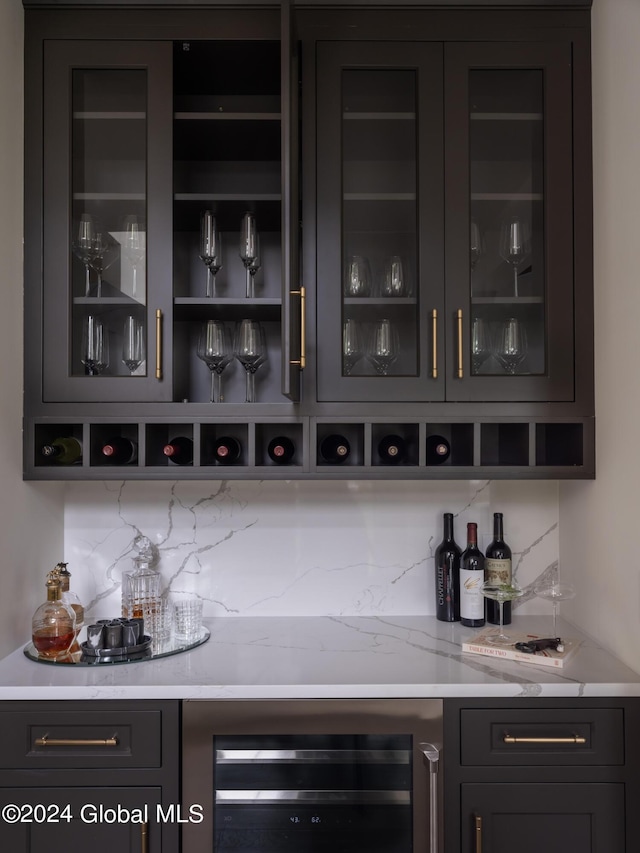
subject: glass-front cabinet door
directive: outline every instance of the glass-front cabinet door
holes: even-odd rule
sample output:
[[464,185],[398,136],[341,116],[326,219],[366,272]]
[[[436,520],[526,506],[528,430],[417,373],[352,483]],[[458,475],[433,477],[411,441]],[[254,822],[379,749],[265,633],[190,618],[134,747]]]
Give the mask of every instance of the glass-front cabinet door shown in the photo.
[[318,370],[318,399],[324,401],[442,400],[444,396],[443,342],[437,333],[443,310],[442,269],[442,46],[345,42],[320,44],[318,51],[318,239],[317,246]]
[[163,351],[163,325],[171,326],[171,278],[160,234],[170,226],[170,157],[171,103],[170,97],[171,45],[135,42],[115,43],[99,42],[50,42],[45,49],[44,260],[42,275],[44,323],[43,356],[43,397],[45,401],[135,401],[171,399],[171,385],[166,376],[170,345]]
[[448,44],[445,49],[446,288],[447,400],[526,401],[571,401],[574,397],[572,172],[571,56],[568,45],[509,44]]

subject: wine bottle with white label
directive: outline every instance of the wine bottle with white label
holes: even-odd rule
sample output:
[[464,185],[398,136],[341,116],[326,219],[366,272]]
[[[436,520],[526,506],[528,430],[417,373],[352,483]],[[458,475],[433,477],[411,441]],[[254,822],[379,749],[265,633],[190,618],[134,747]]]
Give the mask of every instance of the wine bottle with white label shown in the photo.
[[[511,584],[512,578],[512,553],[510,548],[504,540],[503,527],[503,513],[494,513],[494,524],[493,539],[486,551],[485,568],[485,580],[498,584]],[[499,624],[499,606],[497,600],[487,599],[487,621],[492,624]],[[511,624],[511,601],[505,601],[503,605],[503,624]]]
[[460,580],[460,615],[462,624],[469,627],[482,627],[485,623],[485,600],[481,590],[484,580],[485,559],[477,545],[477,523],[467,523],[467,546],[461,557]]

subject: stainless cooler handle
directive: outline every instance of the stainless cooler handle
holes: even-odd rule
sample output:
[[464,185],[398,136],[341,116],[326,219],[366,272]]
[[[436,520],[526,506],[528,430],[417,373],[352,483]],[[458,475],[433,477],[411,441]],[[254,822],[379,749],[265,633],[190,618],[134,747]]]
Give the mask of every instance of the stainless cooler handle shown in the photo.
[[429,764],[429,818],[430,822],[429,835],[429,853],[438,853],[438,817],[439,813],[438,806],[438,782],[439,762],[442,750],[442,744],[420,743],[419,747],[423,754],[425,765]]

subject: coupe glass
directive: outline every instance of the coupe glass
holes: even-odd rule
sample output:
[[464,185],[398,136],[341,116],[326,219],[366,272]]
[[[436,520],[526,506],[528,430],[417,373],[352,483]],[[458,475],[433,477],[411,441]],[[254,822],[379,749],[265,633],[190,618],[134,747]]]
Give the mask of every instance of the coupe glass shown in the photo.
[[477,317],[472,320],[471,335],[472,368],[474,373],[478,373],[480,369],[491,353],[490,336],[485,319]]
[[264,329],[258,321],[246,319],[239,322],[236,328],[234,340],[234,355],[246,370],[246,402],[252,403],[256,401],[255,394],[255,372],[267,359],[266,340]]
[[518,270],[529,257],[531,251],[529,227],[527,223],[517,217],[513,217],[501,224],[500,254],[503,259],[513,267],[514,277],[514,296],[518,298]]
[[495,354],[496,358],[508,374],[514,375],[518,367],[527,356],[527,344],[525,327],[515,318],[508,318],[499,333]]
[[253,213],[247,211],[243,217],[241,226],[239,255],[245,267],[246,273],[246,298],[254,298],[254,283],[255,273],[259,266],[251,274],[251,267],[255,265],[259,257],[259,249],[256,219]]
[[406,274],[405,264],[400,256],[394,255],[387,259],[385,263],[381,288],[381,296],[386,297],[400,297],[409,295]]
[[364,257],[359,255],[354,255],[349,258],[345,272],[344,291],[345,295],[349,297],[365,297],[370,295],[371,291],[371,274],[368,260]]
[[130,372],[132,374],[146,358],[145,350],[144,331],[144,325],[135,317],[130,315],[124,320],[122,354],[122,360]]
[[559,604],[562,601],[573,599],[576,595],[576,589],[570,584],[551,579],[543,580],[534,585],[534,592],[536,596],[551,602],[553,609],[553,630],[552,637],[557,638],[557,615]]
[[499,610],[499,626],[497,631],[487,635],[486,640],[492,644],[499,645],[512,645],[514,640],[504,633],[503,625],[503,611],[504,603],[508,601],[512,601],[520,597],[524,594],[524,590],[514,581],[510,583],[497,583],[493,581],[488,581],[482,584],[481,590],[482,594],[487,598],[497,601]]
[[233,353],[229,330],[223,322],[216,320],[208,320],[201,328],[198,342],[197,355],[208,367],[211,373],[211,389],[210,398],[211,402],[221,403],[225,400],[222,391],[222,374],[224,370],[233,359]]
[[347,319],[343,325],[343,375],[349,376],[357,362],[363,357],[364,353],[361,330],[359,325],[354,319]]
[[378,375],[387,375],[390,367],[397,360],[399,353],[399,338],[397,330],[390,320],[386,319],[382,319],[375,325],[368,350],[367,357],[374,367]]
[[93,315],[88,315],[85,320],[83,328],[82,339],[81,361],[85,366],[87,375],[92,376],[99,375],[105,371],[109,364],[109,347],[108,332],[100,319]]
[[146,235],[144,223],[135,215],[129,215],[125,217],[123,230],[124,234],[122,246],[122,252],[129,261],[133,269],[132,291],[132,295],[135,299],[138,295],[137,289],[138,287],[138,270],[145,260],[146,248]]
[[216,296],[216,288],[215,281],[216,275],[222,266],[222,245],[221,236],[218,230],[215,218],[211,210],[206,210],[201,214],[200,233],[200,250],[199,257],[207,267],[206,296],[211,298]]
[[93,254],[96,229],[93,217],[87,213],[83,213],[79,221],[74,224],[74,234],[72,242],[72,251],[79,259],[83,264],[85,268],[85,296],[89,296],[91,287],[90,276],[91,261]]

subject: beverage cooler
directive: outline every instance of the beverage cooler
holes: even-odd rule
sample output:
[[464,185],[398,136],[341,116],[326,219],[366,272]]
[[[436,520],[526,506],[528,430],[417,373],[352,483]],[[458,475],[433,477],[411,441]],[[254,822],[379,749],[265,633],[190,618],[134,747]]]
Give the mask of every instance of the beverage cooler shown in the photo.
[[194,804],[202,807],[203,821],[183,824],[183,853],[419,853],[439,853],[442,849],[439,828],[441,822],[440,767],[442,735],[442,701],[438,700],[319,700],[192,701],[183,702],[183,747],[182,802],[185,814]]

